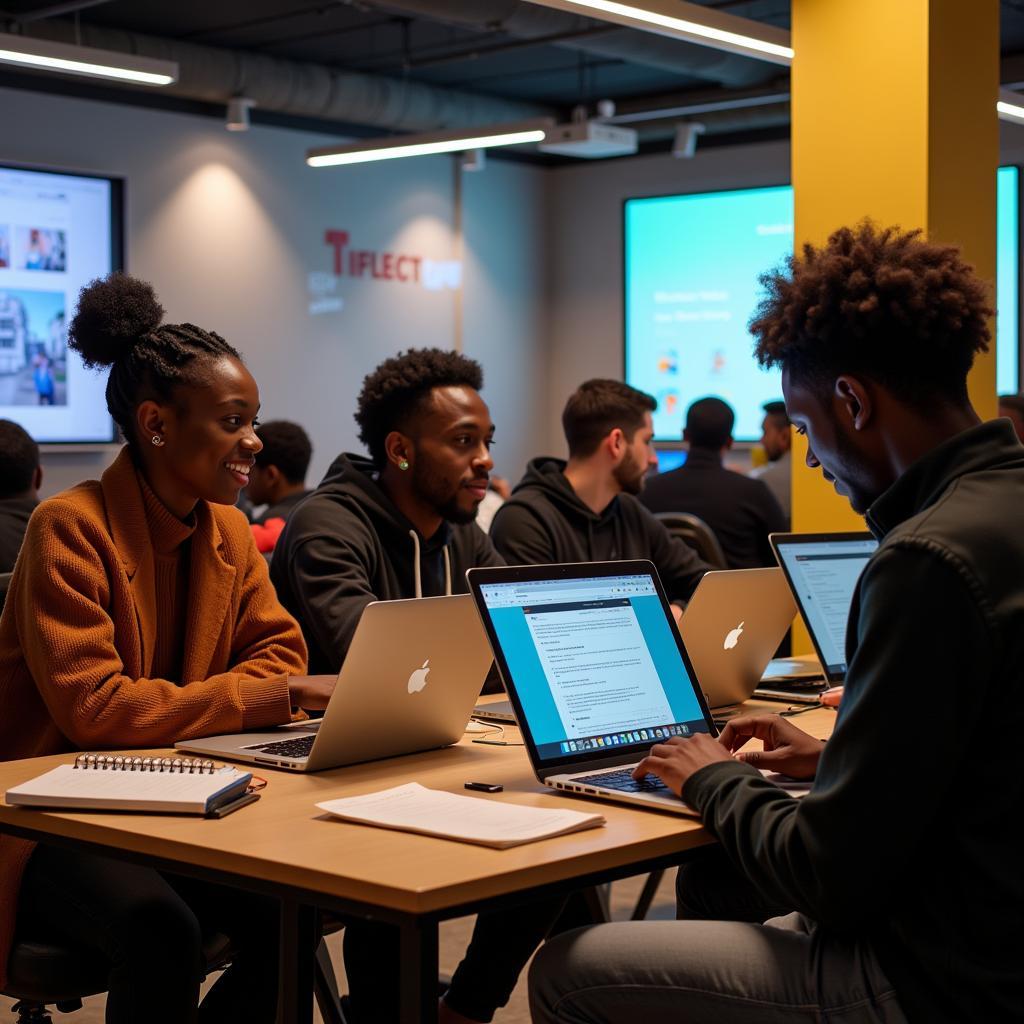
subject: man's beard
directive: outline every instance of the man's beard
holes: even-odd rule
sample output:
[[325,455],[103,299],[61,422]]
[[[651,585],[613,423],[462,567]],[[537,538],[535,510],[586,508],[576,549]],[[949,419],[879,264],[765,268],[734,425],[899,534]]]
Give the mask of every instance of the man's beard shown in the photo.
[[422,461],[418,461],[413,464],[412,483],[418,495],[432,507],[442,519],[456,525],[464,525],[475,521],[477,509],[468,510],[458,504],[460,486],[451,493],[428,467],[424,467]]
[[613,475],[622,492],[633,495],[639,494],[643,488],[646,470],[628,449],[625,458],[613,471]]

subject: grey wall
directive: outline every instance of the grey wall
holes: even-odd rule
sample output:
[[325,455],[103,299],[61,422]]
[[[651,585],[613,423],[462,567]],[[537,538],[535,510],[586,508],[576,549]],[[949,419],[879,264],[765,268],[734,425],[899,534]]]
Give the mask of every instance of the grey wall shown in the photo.
[[[352,413],[361,378],[383,358],[411,345],[452,346],[456,336],[456,297],[451,290],[431,291],[414,284],[339,278],[334,296],[343,299],[342,311],[311,316],[310,274],[332,270],[332,252],[322,239],[326,228],[348,229],[352,247],[406,252],[439,260],[451,260],[456,250],[453,159],[444,156],[333,170],[309,170],[302,159],[308,146],[324,144],[324,136],[259,126],[235,135],[210,118],[0,89],[0,118],[19,129],[5,134],[0,161],[125,176],[127,183],[127,267],[155,285],[171,321],[190,320],[224,335],[243,352],[261,388],[262,416],[297,419],[310,431],[316,449],[310,478],[317,480],[338,450],[358,447]],[[499,469],[512,477],[542,444],[545,405],[542,315],[544,306],[543,171],[493,160],[482,174],[464,175],[464,241],[463,338],[465,352],[482,360],[500,434]],[[46,495],[102,471],[112,454],[48,453],[44,459]]]

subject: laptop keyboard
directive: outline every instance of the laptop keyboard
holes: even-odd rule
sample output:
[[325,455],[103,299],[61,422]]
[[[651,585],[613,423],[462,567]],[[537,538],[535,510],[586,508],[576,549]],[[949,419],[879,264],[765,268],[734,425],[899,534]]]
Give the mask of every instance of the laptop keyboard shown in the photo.
[[256,750],[279,756],[300,758],[309,756],[316,737],[314,734],[245,748],[251,750]]
[[649,774],[640,780],[635,780],[632,776],[632,769],[628,768],[623,770],[598,774],[589,776],[576,776],[571,779],[575,783],[581,783],[594,785],[622,792],[670,792],[664,782],[655,776]]

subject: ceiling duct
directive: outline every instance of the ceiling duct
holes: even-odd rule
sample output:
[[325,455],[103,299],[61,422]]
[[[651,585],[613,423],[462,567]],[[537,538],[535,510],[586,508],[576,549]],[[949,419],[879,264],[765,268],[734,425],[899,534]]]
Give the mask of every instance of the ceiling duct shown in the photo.
[[232,96],[246,96],[259,110],[398,131],[422,131],[528,120],[556,113],[552,109],[538,104],[510,101],[454,89],[372,74],[339,70],[315,63],[287,60],[247,52],[187,43],[160,37],[82,24],[77,39],[74,24],[56,19],[32,24],[31,37],[174,61],[179,65],[179,81],[161,89],[161,93],[206,102],[224,104]]
[[564,36],[549,45],[597,56],[620,60],[736,88],[746,87],[777,76],[779,68],[753,59],[698,45],[626,28],[593,34],[595,25],[607,28],[607,24],[594,19],[513,0],[362,0],[362,5],[383,11],[430,19],[464,29],[505,33],[520,39],[542,39],[549,36]]

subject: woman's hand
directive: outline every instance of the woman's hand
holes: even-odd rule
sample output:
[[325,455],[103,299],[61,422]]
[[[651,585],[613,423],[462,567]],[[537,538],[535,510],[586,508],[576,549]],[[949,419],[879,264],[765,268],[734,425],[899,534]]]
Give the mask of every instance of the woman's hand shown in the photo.
[[315,675],[311,676],[291,676],[288,680],[289,695],[291,706],[309,710],[325,710],[334,688],[337,677],[333,675]]

